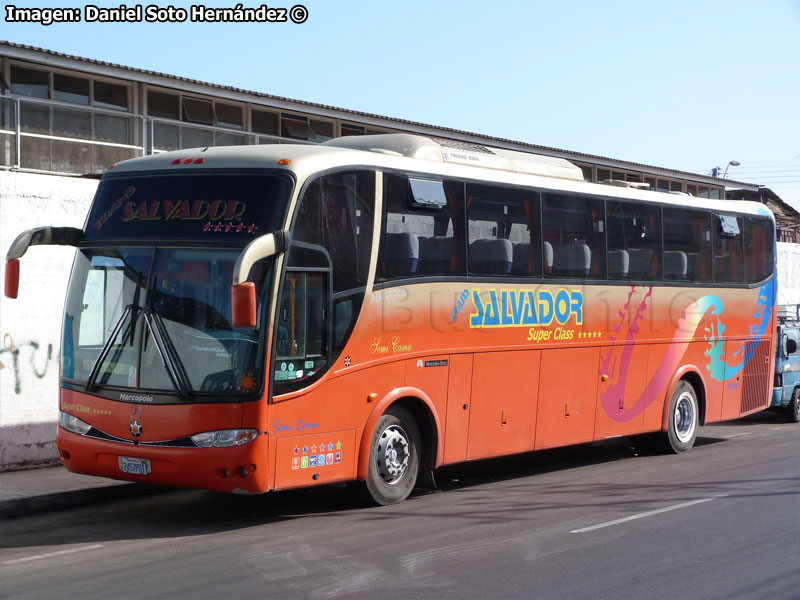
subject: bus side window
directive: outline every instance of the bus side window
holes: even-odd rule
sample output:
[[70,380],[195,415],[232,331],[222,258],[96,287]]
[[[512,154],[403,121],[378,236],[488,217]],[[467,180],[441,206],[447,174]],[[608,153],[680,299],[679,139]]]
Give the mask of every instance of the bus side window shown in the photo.
[[714,280],[718,282],[744,282],[742,247],[743,240],[742,229],[742,217],[714,214],[713,222]]
[[609,279],[649,280],[661,279],[661,211],[656,207],[625,202],[607,201],[608,240],[609,247],[608,256]]
[[540,276],[542,271],[539,201],[538,193],[505,187],[467,184],[469,272],[476,275]]
[[593,278],[606,279],[605,212],[603,200],[573,195],[549,193],[543,193],[542,198],[542,235],[546,254],[549,253],[548,243],[552,250],[552,267],[547,274],[561,278],[576,278],[580,279]]
[[744,244],[745,278],[747,283],[755,283],[763,281],[772,274],[774,267],[774,232],[772,223],[768,218],[754,217],[745,217],[744,222]]
[[668,281],[694,281],[703,282],[711,280],[711,218],[709,213],[701,211],[665,207],[663,211],[664,279]]
[[383,199],[384,209],[381,246],[375,280],[381,281],[426,275],[430,276],[464,274],[463,241],[463,183],[430,181],[387,173],[384,177],[384,188]]

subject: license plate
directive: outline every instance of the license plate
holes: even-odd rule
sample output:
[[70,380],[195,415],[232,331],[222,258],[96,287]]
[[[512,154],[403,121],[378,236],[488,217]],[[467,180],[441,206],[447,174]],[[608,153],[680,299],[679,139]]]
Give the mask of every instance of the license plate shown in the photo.
[[119,459],[119,466],[122,472],[130,474],[141,475],[149,475],[151,472],[151,465],[149,459],[120,456]]

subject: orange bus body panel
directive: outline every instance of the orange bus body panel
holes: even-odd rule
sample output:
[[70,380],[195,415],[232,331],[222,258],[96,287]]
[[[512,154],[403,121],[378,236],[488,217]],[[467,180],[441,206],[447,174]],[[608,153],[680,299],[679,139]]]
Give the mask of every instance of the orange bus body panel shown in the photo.
[[450,357],[450,370],[448,382],[448,400],[445,426],[443,463],[455,463],[467,460],[467,445],[469,428],[472,380],[473,354],[457,354]]
[[540,351],[517,351],[513,352],[496,352],[474,355],[467,455],[468,460],[522,452],[532,449],[536,424]]
[[[58,441],[69,469],[115,478],[218,490],[252,493],[366,478],[370,443],[377,420],[397,401],[414,403],[416,414],[430,416],[434,466],[665,429],[671,395],[681,377],[692,377],[699,385],[699,398],[706,422],[736,417],[769,404],[768,383],[761,385],[772,351],[775,317],[764,289],[723,289],[610,285],[582,286],[508,284],[501,288],[478,283],[438,282],[391,287],[368,295],[350,340],[328,373],[308,388],[272,398],[272,402],[154,405],[106,400],[62,389],[61,409],[78,417],[91,415],[91,423],[108,434],[130,440],[131,409],[143,410],[143,441],[157,442],[199,432],[231,428],[257,428],[261,433],[255,441],[238,448],[217,449],[146,446],[87,439],[59,429]],[[120,473],[119,455],[150,458],[153,474],[139,477]],[[235,469],[253,464],[256,470],[247,477],[236,479]],[[754,398],[744,383],[746,378],[757,392]]]

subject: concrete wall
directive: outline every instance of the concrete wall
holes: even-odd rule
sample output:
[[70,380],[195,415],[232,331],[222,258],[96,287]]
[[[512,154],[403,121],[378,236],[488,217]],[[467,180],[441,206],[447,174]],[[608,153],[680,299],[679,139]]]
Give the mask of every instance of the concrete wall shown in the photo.
[[[28,467],[57,461],[58,456],[55,435],[58,407],[58,379],[61,323],[67,282],[75,250],[69,247],[44,246],[31,248],[21,260],[20,293],[15,301],[0,296],[0,471]],[[4,279],[5,255],[13,239],[24,229],[46,225],[82,227],[98,181],[58,176],[39,175],[0,171],[0,280]]]
[[777,247],[778,289],[778,304],[790,304],[792,305],[800,303],[800,244],[784,243],[778,242]]

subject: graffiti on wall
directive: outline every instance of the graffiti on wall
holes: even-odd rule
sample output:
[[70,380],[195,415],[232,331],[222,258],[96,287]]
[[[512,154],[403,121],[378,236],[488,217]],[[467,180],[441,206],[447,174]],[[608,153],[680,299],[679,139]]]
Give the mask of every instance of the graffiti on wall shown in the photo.
[[45,377],[54,358],[53,344],[49,343],[45,346],[34,340],[27,340],[17,344],[10,333],[5,333],[0,344],[0,379],[10,376],[14,379],[14,392],[18,395],[22,394],[23,375],[30,371],[36,378],[41,380]]

